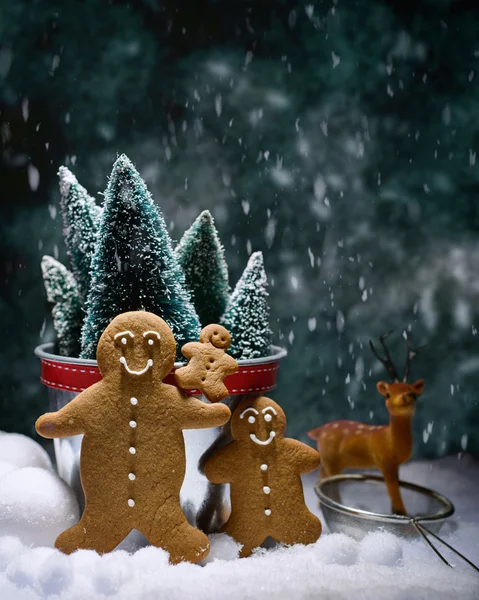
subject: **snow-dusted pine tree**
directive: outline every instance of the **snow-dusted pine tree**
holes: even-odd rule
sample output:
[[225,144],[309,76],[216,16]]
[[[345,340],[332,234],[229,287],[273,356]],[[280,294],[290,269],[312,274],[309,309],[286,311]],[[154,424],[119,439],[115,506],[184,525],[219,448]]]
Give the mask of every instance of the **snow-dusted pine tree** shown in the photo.
[[92,281],[87,303],[87,313],[82,334],[82,358],[94,358],[99,337],[110,321],[117,315],[123,312],[143,309],[157,314],[169,324],[180,349],[184,343],[198,339],[200,327],[198,318],[184,285],[184,275],[174,256],[170,238],[163,217],[153,201],[144,182],[131,162],[125,155],[121,155],[115,162],[106,192],[97,244],[92,263]]
[[267,356],[270,352],[272,334],[269,322],[269,315],[270,311],[267,299],[268,295],[267,288],[267,278],[264,267],[262,252],[255,252],[250,257],[247,265],[232,294],[225,314],[221,322],[230,332],[232,340],[229,352],[235,359],[252,359]]
[[81,332],[84,314],[79,297],[78,287],[73,275],[65,266],[51,256],[46,255],[42,258],[41,265],[48,302],[53,304],[52,314],[54,327],[57,337],[58,351],[60,355],[78,357],[80,349]]
[[190,294],[202,326],[212,323],[218,323],[225,311],[229,296],[228,269],[224,254],[224,249],[220,241],[213,217],[209,211],[205,210],[197,218],[184,234],[175,251],[175,255],[185,275],[185,285]]
[[64,238],[73,273],[76,279],[82,303],[86,301],[91,280],[90,271],[92,258],[95,248],[102,209],[79,183],[76,178],[67,167],[62,166],[59,170],[60,204],[64,227]]

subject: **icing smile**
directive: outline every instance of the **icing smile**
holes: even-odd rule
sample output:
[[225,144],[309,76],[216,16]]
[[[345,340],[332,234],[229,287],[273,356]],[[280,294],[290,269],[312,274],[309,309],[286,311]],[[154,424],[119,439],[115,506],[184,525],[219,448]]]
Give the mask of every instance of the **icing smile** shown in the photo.
[[276,435],[275,431],[271,431],[268,438],[264,441],[261,440],[257,438],[255,434],[251,433],[250,436],[251,440],[255,443],[261,445],[269,445]]
[[122,357],[119,359],[121,364],[123,364],[127,372],[132,375],[142,375],[146,373],[149,369],[149,368],[153,366],[153,361],[152,359],[148,359],[147,363],[144,369],[137,371],[130,369],[125,358],[126,357]]

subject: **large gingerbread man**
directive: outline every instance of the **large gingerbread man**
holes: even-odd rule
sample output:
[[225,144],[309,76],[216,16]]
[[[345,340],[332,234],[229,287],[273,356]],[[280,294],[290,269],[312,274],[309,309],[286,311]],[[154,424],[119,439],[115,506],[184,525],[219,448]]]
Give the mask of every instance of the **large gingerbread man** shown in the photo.
[[226,376],[235,373],[238,369],[238,365],[234,358],[226,353],[231,341],[230,333],[222,326],[215,324],[211,324],[202,329],[200,336],[200,342],[191,342],[184,345],[181,350],[184,356],[189,359],[188,365],[175,371],[175,377],[179,385],[183,388],[198,388],[211,401],[217,401],[225,398],[230,394],[223,381]]
[[285,414],[278,404],[265,396],[243,399],[234,411],[231,421],[231,430],[233,441],[221,449],[206,463],[205,474],[212,483],[231,483],[231,515],[222,530],[242,544],[241,556],[246,557],[268,537],[288,545],[297,543],[310,544],[318,539],[322,530],[320,520],[306,508],[300,475],[315,470],[320,462],[319,454],[308,446],[296,440],[283,437],[286,425]]
[[171,563],[183,561],[198,562],[209,553],[209,541],[204,533],[189,525],[180,507],[179,495],[185,473],[185,451],[182,429],[217,427],[228,421],[231,411],[223,404],[210,405],[189,396],[174,386],[166,384],[162,380],[172,371],[176,353],[176,344],[171,329],[160,317],[147,312],[140,311],[124,313],[115,318],[101,336],[97,350],[97,360],[103,379],[85,390],[58,412],[45,414],[37,420],[36,427],[39,434],[48,438],[60,438],[84,433],[80,463],[81,480],[86,499],[86,508],[79,523],[61,534],[56,541],[55,546],[67,554],[80,548],[92,549],[102,553],[112,551],[134,528],[143,533],[150,543],[169,551]]

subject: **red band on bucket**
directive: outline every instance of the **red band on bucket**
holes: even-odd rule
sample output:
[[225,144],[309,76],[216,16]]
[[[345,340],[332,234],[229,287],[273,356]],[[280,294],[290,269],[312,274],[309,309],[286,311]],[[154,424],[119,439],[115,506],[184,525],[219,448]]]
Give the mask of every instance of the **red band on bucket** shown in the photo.
[[[49,360],[41,358],[42,369],[41,374],[41,380],[44,385],[53,388],[78,393],[102,379],[98,366],[92,365],[87,365]],[[230,395],[251,394],[258,394],[268,392],[275,388],[279,361],[273,361],[265,364],[239,366],[238,372],[227,377],[224,382]],[[177,385],[172,371],[163,381],[168,384]],[[200,390],[184,390],[191,395],[202,395]]]

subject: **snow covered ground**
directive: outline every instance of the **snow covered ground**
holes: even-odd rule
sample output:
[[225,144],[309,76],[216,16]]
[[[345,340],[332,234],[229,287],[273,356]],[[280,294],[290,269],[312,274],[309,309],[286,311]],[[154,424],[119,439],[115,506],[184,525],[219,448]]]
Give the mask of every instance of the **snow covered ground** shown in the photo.
[[[142,547],[144,541],[138,536],[131,536],[121,549],[102,557],[91,551],[80,551],[70,556],[63,555],[51,547],[51,539],[38,511],[30,519],[31,527],[36,529],[36,540],[43,539],[50,547],[26,544],[26,533],[20,522],[21,510],[14,515],[8,507],[8,498],[14,498],[12,481],[22,481],[22,471],[24,486],[29,477],[36,476],[35,495],[42,480],[44,489],[43,503],[48,493],[51,469],[44,456],[36,455],[34,468],[27,465],[20,454],[21,461],[13,471],[6,468],[0,436],[0,461],[4,461],[0,476],[0,599],[5,600],[37,600],[41,598],[68,600],[101,598],[140,599],[229,599],[336,599],[439,600],[443,599],[472,600],[479,598],[479,575],[451,555],[446,555],[457,569],[446,567],[421,540],[407,541],[383,532],[374,532],[359,542],[342,534],[328,534],[326,528],[318,543],[308,547],[262,549],[250,558],[238,560],[238,545],[225,535],[212,536],[210,554],[203,565],[183,564],[170,567],[165,551],[150,547]],[[443,528],[441,535],[475,562],[479,564],[479,463],[466,455],[429,462],[418,462],[404,466],[401,475],[403,479],[433,488],[449,497],[455,505],[456,513]],[[56,497],[56,511],[68,523],[75,509],[67,492],[50,482]],[[319,514],[313,488],[315,477],[311,475],[304,479],[307,504]],[[28,488],[24,487],[24,511],[28,503]],[[38,472],[41,467],[48,474],[41,480]],[[7,499],[2,499],[2,490],[8,490]],[[50,519],[48,528],[59,524]]]

